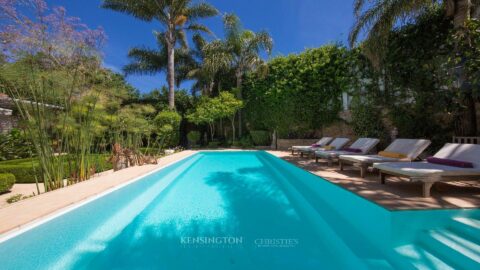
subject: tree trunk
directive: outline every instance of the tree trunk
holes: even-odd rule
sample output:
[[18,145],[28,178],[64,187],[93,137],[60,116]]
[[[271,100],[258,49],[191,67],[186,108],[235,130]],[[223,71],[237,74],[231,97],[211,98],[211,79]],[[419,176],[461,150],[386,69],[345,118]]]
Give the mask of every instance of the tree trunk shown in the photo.
[[215,128],[213,123],[211,123],[209,124],[211,136],[211,141],[215,140],[214,139]]
[[453,6],[448,9],[452,11],[448,12],[448,13],[452,13],[452,12],[453,11],[453,19],[454,26],[455,28],[462,27],[464,26],[466,21],[470,18],[470,14],[472,6],[472,1],[470,0],[455,0]]
[[167,34],[167,43],[168,63],[167,72],[168,82],[168,86],[169,90],[168,95],[169,109],[174,110],[175,108],[175,74],[174,65],[175,55],[174,57],[175,52],[174,48],[175,44],[175,40],[173,36],[173,31],[169,30]]
[[208,96],[211,96],[213,92],[214,85],[214,81],[212,80],[209,85],[208,90]]
[[[242,86],[242,75],[243,75],[241,71],[237,70],[236,73],[236,85],[238,93],[238,98],[241,100],[243,100]],[[243,127],[242,118],[242,109],[239,109],[238,112],[238,125],[239,129],[238,130],[238,135],[240,139],[243,133],[242,125]]]
[[235,115],[233,115],[232,119],[231,117],[232,131],[232,143],[235,142],[235,136],[236,138],[235,133]]

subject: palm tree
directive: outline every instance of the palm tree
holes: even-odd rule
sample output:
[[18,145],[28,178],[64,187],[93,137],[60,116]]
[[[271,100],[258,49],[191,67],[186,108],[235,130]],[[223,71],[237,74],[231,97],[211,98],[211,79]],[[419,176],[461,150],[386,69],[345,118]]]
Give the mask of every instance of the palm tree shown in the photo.
[[[155,32],[158,48],[157,50],[144,47],[135,47],[129,50],[128,56],[131,62],[122,68],[126,75],[134,74],[151,75],[162,72],[168,73],[168,52],[164,35]],[[187,72],[195,65],[195,61],[189,50],[184,47],[176,49],[176,63],[174,71],[175,71],[175,83],[177,88],[183,80],[187,79]],[[167,76],[168,81],[168,75]]]
[[[206,42],[199,34],[193,37],[195,46],[195,50],[193,50],[192,54],[198,61],[195,67],[188,72],[188,77],[196,80],[196,83],[192,87],[193,90],[201,90],[202,94],[207,96],[213,94],[213,88],[215,84],[215,79],[220,71],[229,69],[232,58],[230,53],[226,48],[225,43],[221,40],[215,40],[211,42]],[[218,80],[216,84],[220,84]]]
[[367,35],[365,41],[366,44],[372,52],[376,49],[382,49],[383,42],[391,29],[401,20],[410,19],[414,19],[419,15],[437,2],[443,4],[446,10],[446,16],[452,18],[454,23],[454,27],[457,28],[464,26],[465,22],[477,13],[475,11],[480,3],[480,0],[446,0],[442,1],[438,0],[377,0],[370,1],[364,0],[355,0],[354,5],[354,12],[356,20],[349,36],[350,45],[354,46],[358,39],[361,33],[365,31]]
[[102,6],[104,8],[110,9],[128,14],[145,21],[157,21],[162,25],[163,29],[158,35],[164,36],[167,53],[167,72],[169,92],[169,108],[174,110],[175,106],[174,98],[175,78],[175,50],[177,43],[186,48],[186,31],[211,33],[209,29],[205,26],[196,22],[198,19],[210,17],[217,15],[218,11],[213,7],[206,3],[192,3],[192,0],[104,0]]
[[[403,20],[415,19],[421,14],[426,11],[433,5],[438,4],[442,4],[445,9],[445,15],[452,19],[454,28],[458,31],[463,28],[469,19],[480,16],[480,0],[394,0],[355,0],[354,5],[354,11],[356,20],[349,36],[349,43],[353,47],[361,34],[365,32],[366,36],[363,44],[366,54],[372,61],[375,66],[379,65],[383,55],[387,46],[386,42],[388,34],[396,25]],[[469,134],[473,136],[477,134],[475,101],[472,96],[471,91],[467,91],[465,99],[469,113]],[[458,67],[457,83],[462,88],[468,85],[462,66]]]
[[[224,46],[226,51],[230,54],[230,66],[235,70],[236,84],[239,99],[243,100],[242,87],[242,80],[245,73],[262,65],[264,62],[259,54],[263,51],[270,55],[273,47],[273,41],[269,34],[265,31],[261,31],[256,33],[252,31],[243,29],[239,19],[235,14],[226,14],[223,19],[224,20],[225,36]],[[239,136],[242,136],[242,124],[241,109],[238,113],[239,119]]]

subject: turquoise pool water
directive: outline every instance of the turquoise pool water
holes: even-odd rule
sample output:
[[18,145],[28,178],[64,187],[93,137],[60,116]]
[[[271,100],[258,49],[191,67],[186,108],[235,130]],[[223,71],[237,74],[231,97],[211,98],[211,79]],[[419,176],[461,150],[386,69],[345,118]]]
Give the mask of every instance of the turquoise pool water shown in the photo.
[[[427,239],[426,232],[444,233],[455,219],[461,218],[475,221],[480,216],[477,210],[463,211],[418,211],[390,212],[324,180],[264,152],[202,152],[176,163],[5,241],[0,244],[0,269],[7,269],[395,269],[457,269],[474,266],[480,250],[476,250],[476,240],[465,244],[464,250],[471,252],[467,264],[457,262],[464,254],[448,255],[448,250],[441,251],[442,246]],[[475,226],[471,226],[471,234],[475,237]],[[448,238],[457,243],[461,240]]]

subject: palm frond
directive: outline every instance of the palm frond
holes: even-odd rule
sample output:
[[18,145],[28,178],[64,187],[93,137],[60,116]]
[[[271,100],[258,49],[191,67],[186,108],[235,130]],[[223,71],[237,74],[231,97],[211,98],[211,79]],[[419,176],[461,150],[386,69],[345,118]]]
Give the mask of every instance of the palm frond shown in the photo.
[[212,31],[206,26],[201,24],[193,23],[192,23],[185,27],[185,31],[186,30],[192,31],[197,33],[202,32],[212,35],[213,35]]
[[234,14],[228,14],[228,13],[223,16],[223,20],[226,39],[233,39],[239,36],[242,30],[242,26],[240,21],[238,17]]
[[161,1],[137,0],[103,0],[101,7],[106,9],[110,9],[116,11],[131,15],[142,20],[149,21],[153,20],[154,18],[163,13],[163,9],[155,2],[164,2]]
[[167,57],[166,53],[162,53],[158,51],[146,48],[140,48],[136,47],[138,48],[133,48],[129,51],[128,56],[130,58],[131,62],[124,67],[123,70],[126,74],[137,74],[152,75],[165,70],[167,66]]
[[207,3],[197,3],[199,4],[190,5],[186,10],[184,15],[188,17],[189,20],[194,21],[201,18],[206,18],[215,16],[219,13],[218,10],[211,5]]

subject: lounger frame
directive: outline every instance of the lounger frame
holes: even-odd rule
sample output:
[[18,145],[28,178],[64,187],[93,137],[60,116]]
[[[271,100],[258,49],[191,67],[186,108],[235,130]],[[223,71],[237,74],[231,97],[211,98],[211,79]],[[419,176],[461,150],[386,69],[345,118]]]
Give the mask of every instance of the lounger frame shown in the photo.
[[382,184],[386,184],[387,176],[393,176],[407,178],[411,182],[422,182],[422,193],[423,197],[431,197],[431,189],[434,183],[439,182],[465,181],[480,181],[480,176],[473,175],[469,175],[443,176],[438,174],[434,174],[423,176],[416,176],[414,177],[399,173],[387,171],[378,168],[379,172],[379,179]]

